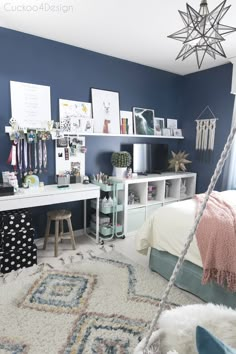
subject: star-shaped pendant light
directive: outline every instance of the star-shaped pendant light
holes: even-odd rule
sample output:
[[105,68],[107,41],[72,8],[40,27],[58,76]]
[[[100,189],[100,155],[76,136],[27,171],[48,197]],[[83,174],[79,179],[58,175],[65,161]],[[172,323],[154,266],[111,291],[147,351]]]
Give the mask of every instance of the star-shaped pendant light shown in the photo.
[[198,67],[200,69],[206,54],[215,59],[217,55],[224,57],[227,57],[222,46],[222,42],[225,40],[223,36],[236,31],[236,28],[221,24],[221,21],[231,6],[226,6],[226,0],[222,1],[215,9],[209,12],[207,0],[201,0],[199,12],[197,11],[188,4],[186,4],[187,12],[179,11],[179,13],[184,23],[185,27],[167,37],[183,42],[183,46],[175,60],[182,58],[183,60],[195,53],[197,61]]

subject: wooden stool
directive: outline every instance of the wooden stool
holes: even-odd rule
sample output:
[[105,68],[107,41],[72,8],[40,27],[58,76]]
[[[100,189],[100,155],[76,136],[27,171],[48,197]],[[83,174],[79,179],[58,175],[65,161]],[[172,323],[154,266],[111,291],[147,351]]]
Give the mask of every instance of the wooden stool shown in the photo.
[[[55,211],[51,211],[47,212],[47,223],[45,233],[45,235],[43,248],[45,251],[49,235],[50,236],[55,236],[54,253],[55,257],[59,256],[58,255],[58,242],[63,239],[71,239],[72,247],[75,251],[76,248],[73,229],[72,227],[71,218],[71,212],[67,210],[53,210]],[[50,230],[51,222],[55,220],[55,235],[50,234]],[[69,231],[65,236],[64,232],[64,227],[63,223],[64,219],[67,223]]]

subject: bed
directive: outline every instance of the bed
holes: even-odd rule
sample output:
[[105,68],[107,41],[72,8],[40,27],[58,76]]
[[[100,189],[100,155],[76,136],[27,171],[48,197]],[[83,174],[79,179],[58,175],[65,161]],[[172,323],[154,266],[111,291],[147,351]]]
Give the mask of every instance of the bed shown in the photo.
[[[197,204],[195,199],[186,200],[166,205],[158,209],[145,223],[138,232],[136,236],[136,249],[140,252],[146,254],[151,247],[149,264],[150,269],[157,272],[167,279],[169,279],[179,256],[184,246],[185,241],[194,222]],[[236,309],[236,293],[233,293],[222,287],[212,282],[205,285],[201,285],[202,271],[202,261],[195,236],[186,256],[184,264],[176,280],[175,285],[182,289],[190,292],[207,302],[212,302],[216,304],[223,304]],[[223,193],[226,201],[236,209],[236,191],[224,191]]]

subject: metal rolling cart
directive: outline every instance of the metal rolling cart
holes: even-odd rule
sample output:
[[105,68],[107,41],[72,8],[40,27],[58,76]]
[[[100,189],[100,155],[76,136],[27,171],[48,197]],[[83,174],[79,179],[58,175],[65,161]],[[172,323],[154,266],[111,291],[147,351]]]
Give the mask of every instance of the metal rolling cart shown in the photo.
[[[124,208],[123,204],[119,203],[120,198],[119,197],[119,192],[124,190],[124,183],[111,180],[108,180],[108,184],[100,183],[96,181],[91,182],[99,186],[103,195],[109,195],[112,199],[112,204],[106,205],[101,202],[99,208],[101,217],[108,220],[109,217],[111,221],[103,224],[99,222],[99,243],[104,244],[104,241],[108,241],[116,238],[120,238],[124,239],[125,237],[123,230],[123,222],[121,223],[122,217],[118,218],[119,213],[123,212]],[[90,222],[90,226],[92,234],[96,228],[96,221],[92,218]],[[95,201],[91,201],[91,206],[94,210],[97,207]]]

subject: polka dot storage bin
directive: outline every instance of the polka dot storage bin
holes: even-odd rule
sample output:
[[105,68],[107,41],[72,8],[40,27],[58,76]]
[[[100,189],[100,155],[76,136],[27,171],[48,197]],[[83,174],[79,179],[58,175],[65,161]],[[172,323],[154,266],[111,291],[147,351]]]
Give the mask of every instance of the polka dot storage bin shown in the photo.
[[34,245],[23,249],[12,250],[8,252],[1,252],[0,250],[0,269],[1,273],[8,273],[14,270],[17,270],[21,268],[25,268],[30,267],[37,263],[37,247]]
[[32,221],[31,216],[28,210],[19,209],[19,210],[8,211],[0,213],[0,272],[5,273],[24,267],[29,267],[37,263],[37,249],[34,243],[35,228],[32,225]]
[[11,232],[15,231],[16,232],[23,228],[27,230],[31,227],[32,227],[32,220],[31,215],[28,210],[20,209],[18,210],[14,210],[1,212],[0,215],[0,228],[3,233],[11,231]]
[[19,248],[25,248],[33,245],[34,243],[34,236],[35,232],[33,228],[28,229],[30,230],[22,229],[21,228],[18,232],[12,231],[10,231],[6,233],[1,233],[1,238],[2,240],[1,245],[2,251],[8,252],[11,250],[15,250]]

